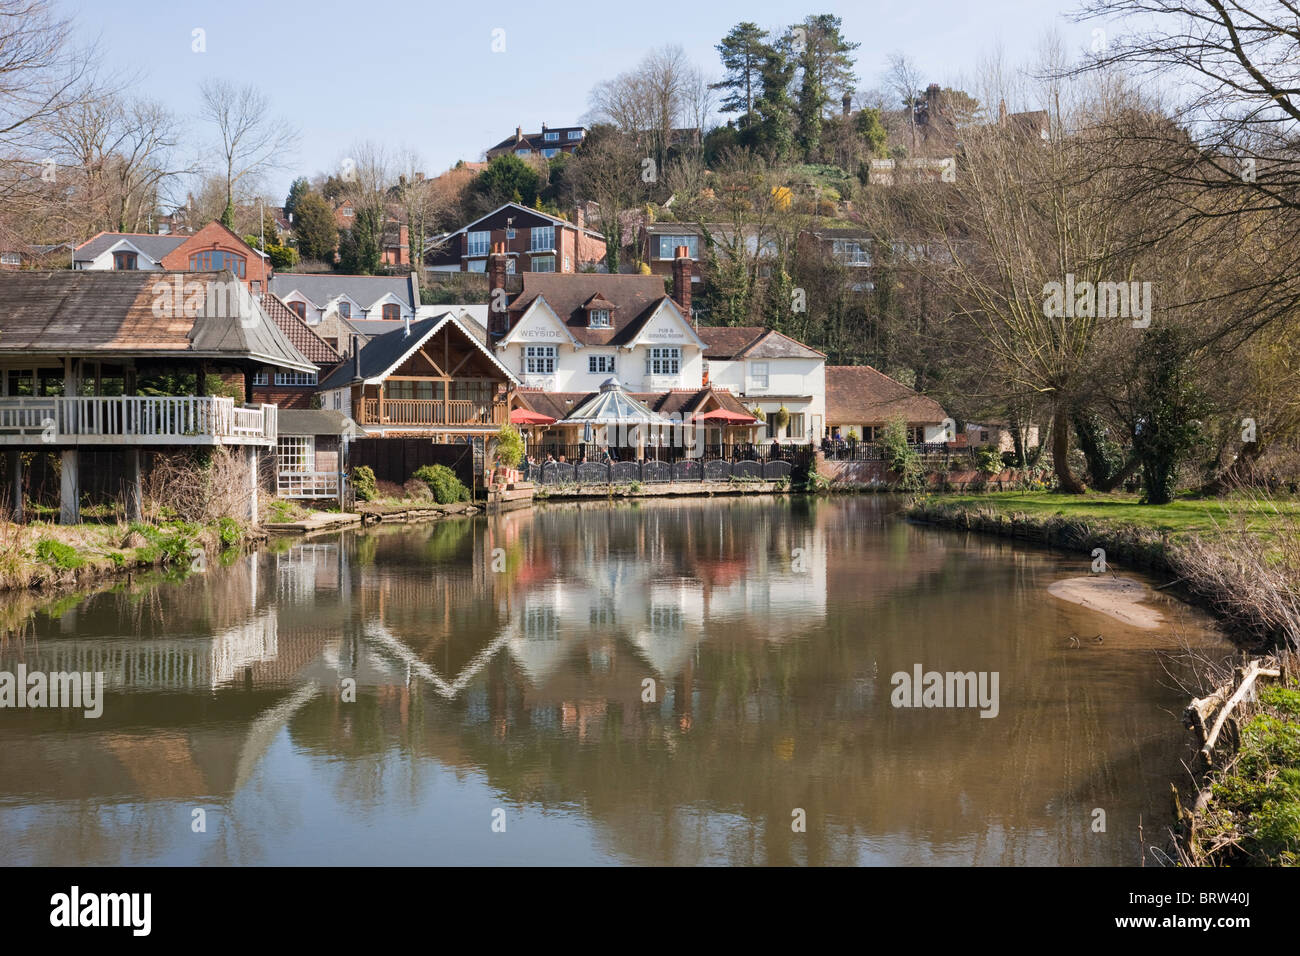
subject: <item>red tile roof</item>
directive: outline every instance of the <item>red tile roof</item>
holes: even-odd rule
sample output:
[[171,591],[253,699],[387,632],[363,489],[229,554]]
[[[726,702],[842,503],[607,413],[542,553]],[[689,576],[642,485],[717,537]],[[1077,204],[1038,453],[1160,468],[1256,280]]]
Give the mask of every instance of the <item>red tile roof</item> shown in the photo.
[[910,424],[941,422],[947,415],[938,402],[923,395],[869,366],[826,366],[826,424],[882,424],[891,418],[902,417]]
[[261,298],[263,308],[294,346],[308,359],[322,368],[331,367],[341,361],[342,356],[293,312],[283,301],[273,294],[267,293]]

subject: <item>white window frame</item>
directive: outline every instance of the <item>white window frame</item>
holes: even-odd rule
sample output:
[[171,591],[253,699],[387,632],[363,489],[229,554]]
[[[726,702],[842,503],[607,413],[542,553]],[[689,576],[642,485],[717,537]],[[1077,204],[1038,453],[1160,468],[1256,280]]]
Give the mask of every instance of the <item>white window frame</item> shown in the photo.
[[490,231],[473,231],[467,232],[466,257],[487,256],[490,250]]
[[274,378],[275,386],[313,386],[317,384],[318,372],[305,372],[293,371],[291,372],[276,372]]
[[616,374],[616,356],[612,354],[594,354],[588,356],[588,374]]
[[[556,256],[552,255],[536,256],[531,259],[530,264],[530,271],[536,273],[555,273]],[[540,265],[550,266],[547,268],[539,268]]]
[[277,440],[276,451],[277,472],[281,474],[290,473],[306,473],[314,471],[315,451],[315,437],[300,435],[280,435]]
[[0,253],[0,264],[9,265],[21,265],[22,261],[21,254],[12,252]]
[[761,362],[756,361],[750,363],[750,372],[751,388],[765,390],[770,387],[770,367],[769,363],[765,361]]
[[269,374],[265,371],[253,373],[252,385],[257,386],[267,386],[269,383]]
[[572,130],[567,132],[567,140],[581,140],[583,136],[583,130]]
[[540,374],[549,375],[555,373],[558,354],[557,346],[550,345],[524,346],[524,374]]
[[664,346],[648,348],[646,360],[646,374],[658,376],[674,376],[680,374],[682,348],[675,346]]
[[797,413],[790,413],[786,428],[786,437],[790,439],[801,439],[805,437],[805,430],[804,425],[805,417],[805,413],[801,412]]
[[534,226],[530,231],[530,252],[554,251],[555,247],[555,226]]
[[529,148],[519,148],[515,150],[515,156],[529,156],[533,151]]
[[591,309],[589,313],[589,328],[612,328],[612,323],[611,310],[607,309]]
[[675,256],[674,252],[676,247],[684,245],[688,247],[688,255],[693,259],[698,259],[698,243],[699,237],[695,235],[660,235],[657,259],[664,261],[672,261]]
[[558,131],[547,131],[544,135],[544,141],[549,142],[559,142],[559,135]]

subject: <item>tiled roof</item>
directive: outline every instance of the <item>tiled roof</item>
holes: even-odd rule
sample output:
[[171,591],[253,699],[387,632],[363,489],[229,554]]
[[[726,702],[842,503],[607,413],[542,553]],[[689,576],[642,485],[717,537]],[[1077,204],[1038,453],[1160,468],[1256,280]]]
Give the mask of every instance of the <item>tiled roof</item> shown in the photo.
[[[589,346],[621,345],[631,341],[666,297],[663,277],[654,276],[615,275],[596,273],[560,274],[523,273],[523,289],[510,304],[512,326],[540,295],[577,341]],[[613,304],[610,328],[589,329],[589,318],[584,306],[596,293]]]
[[[386,373],[405,355],[414,349],[419,342],[435,331],[445,322],[451,323],[470,341],[479,346],[485,357],[502,372],[502,376],[512,382],[516,381],[515,376],[500,363],[471,331],[449,311],[441,316],[411,323],[408,332],[402,322],[392,331],[369,340],[359,351],[360,377],[367,380],[378,378]],[[338,366],[318,385],[321,390],[343,387],[354,381],[357,371],[354,359]]]
[[[748,413],[748,409],[732,394],[725,390],[706,387],[698,390],[685,389],[648,393],[627,393],[633,398],[658,414],[667,417],[675,414],[686,415],[699,410],[712,398],[718,407],[735,412]],[[561,421],[599,393],[593,392],[554,392],[526,389],[519,389],[516,394],[529,409],[552,417]]]
[[271,291],[278,296],[284,297],[297,290],[319,308],[341,295],[345,295],[365,310],[390,293],[412,310],[416,307],[412,290],[413,280],[407,276],[366,276],[325,273],[278,273],[271,279]]
[[90,261],[102,253],[125,240],[148,257],[159,262],[167,255],[189,239],[189,235],[164,235],[104,232],[99,234],[77,247],[74,253],[74,261]]
[[262,298],[262,307],[301,353],[317,365],[324,367],[332,366],[341,360],[341,355],[304,322],[277,297],[273,294],[268,294]]
[[828,424],[881,424],[892,418],[901,416],[909,423],[938,423],[946,417],[944,409],[936,402],[869,366],[826,366],[826,418]]
[[705,352],[705,359],[722,360],[740,359],[825,358],[824,354],[810,348],[782,333],[761,327],[702,327],[696,331],[708,347]]
[[317,367],[304,357],[252,297],[216,296],[205,298],[206,313],[198,317],[185,316],[181,310],[155,310],[160,298],[154,287],[160,284],[219,284],[244,289],[232,273],[187,273],[148,271],[59,271],[0,272],[0,346],[0,354],[109,355],[141,356],[149,354],[249,360],[292,370],[314,371]]

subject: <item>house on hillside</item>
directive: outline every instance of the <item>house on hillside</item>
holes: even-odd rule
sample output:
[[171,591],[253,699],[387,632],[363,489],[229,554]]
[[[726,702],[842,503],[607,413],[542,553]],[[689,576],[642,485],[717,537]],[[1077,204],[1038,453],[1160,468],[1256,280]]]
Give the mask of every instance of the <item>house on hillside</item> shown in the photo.
[[[723,388],[740,398],[750,411],[761,409],[764,419],[764,438],[799,444],[817,443],[823,432],[826,388],[825,355],[779,332],[759,327],[700,327],[697,333],[706,344],[704,378],[705,385]],[[786,408],[787,421],[780,425],[778,411]]]
[[348,324],[352,320],[381,320],[393,322],[414,320],[420,304],[419,280],[414,273],[403,276],[366,276],[329,273],[279,273],[272,280],[271,291],[333,348],[341,354],[346,353],[355,330]]
[[77,270],[100,271],[145,271],[230,272],[247,285],[255,296],[267,289],[273,271],[268,256],[247,245],[239,236],[218,221],[212,221],[192,234],[157,235],[102,232],[76,247],[73,253],[73,268]]
[[319,384],[322,408],[338,411],[355,421],[366,436],[427,437],[441,442],[493,435],[508,419],[507,402],[509,391],[520,383],[514,374],[498,359],[474,330],[450,312],[441,316],[407,323],[362,345]]
[[879,439],[881,430],[889,421],[901,418],[906,423],[909,443],[918,444],[946,443],[945,421],[949,418],[940,404],[869,366],[827,366],[825,370],[826,388],[826,424],[824,437],[833,441],[850,441],[873,442]]
[[553,158],[561,153],[573,153],[583,141],[588,131],[583,126],[548,128],[544,122],[539,133],[522,134],[522,127],[517,127],[514,135],[485,150],[486,157],[489,161],[500,155],[514,155],[522,158],[529,157]]
[[456,231],[437,237],[430,242],[425,258],[425,269],[437,272],[455,271],[486,272],[489,251],[502,244],[508,258],[507,273],[571,273],[597,269],[605,254],[604,236],[586,226],[587,209],[585,205],[575,207],[570,221],[515,203],[508,203]]
[[268,293],[261,298],[262,308],[298,350],[314,364],[315,369],[310,372],[265,368],[253,373],[252,390],[255,401],[276,405],[282,409],[310,409],[315,399],[318,379],[342,361],[342,356],[276,295]]
[[692,282],[700,283],[707,270],[705,264],[710,249],[708,243],[710,237],[714,244],[714,252],[725,256],[731,248],[744,249],[744,254],[754,258],[758,263],[760,277],[770,272],[765,260],[775,256],[777,250],[774,238],[759,227],[743,226],[739,236],[735,235],[736,230],[731,225],[716,223],[702,225],[682,222],[647,222],[638,227],[637,240],[643,261],[647,263],[652,274],[663,277],[671,276],[678,249],[684,246],[692,263]]
[[5,467],[13,513],[22,514],[25,506],[24,453],[53,453],[59,455],[60,521],[73,524],[79,517],[83,486],[123,496],[129,521],[141,517],[142,473],[150,467],[145,453],[221,445],[240,453],[248,465],[248,520],[257,521],[258,450],[274,448],[278,436],[276,406],[252,403],[251,375],[262,368],[307,373],[317,369],[293,344],[233,273],[92,270],[86,274],[73,271],[0,273],[0,400],[0,446],[6,450]]

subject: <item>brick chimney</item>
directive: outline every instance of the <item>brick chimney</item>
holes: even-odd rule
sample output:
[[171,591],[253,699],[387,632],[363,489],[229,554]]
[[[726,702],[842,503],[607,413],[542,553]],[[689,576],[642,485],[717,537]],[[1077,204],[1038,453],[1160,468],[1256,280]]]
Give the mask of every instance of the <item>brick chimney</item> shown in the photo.
[[692,315],[691,300],[691,283],[693,272],[693,262],[689,255],[689,248],[683,245],[675,248],[673,264],[673,297],[685,317],[689,319]]
[[583,203],[580,203],[575,207],[573,220],[574,224],[579,231],[586,227],[585,211]]
[[489,308],[488,327],[491,338],[499,338],[508,331],[508,312],[498,311],[497,306],[505,301],[497,290],[505,291],[508,259],[505,241],[500,241],[493,244],[488,258],[487,269],[489,284],[489,293],[488,302]]

